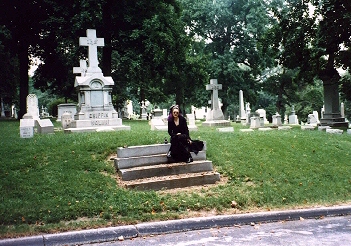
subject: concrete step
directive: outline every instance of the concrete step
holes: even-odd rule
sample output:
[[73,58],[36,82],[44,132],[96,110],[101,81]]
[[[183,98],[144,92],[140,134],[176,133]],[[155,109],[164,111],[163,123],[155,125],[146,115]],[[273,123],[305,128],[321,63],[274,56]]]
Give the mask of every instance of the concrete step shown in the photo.
[[213,184],[220,180],[220,174],[216,172],[203,172],[199,173],[195,173],[175,175],[168,176],[156,177],[138,180],[128,181],[124,182],[126,188],[141,190],[153,190],[170,189],[187,187],[194,186],[209,184]]
[[163,164],[147,166],[130,168],[126,169],[120,169],[118,172],[123,181],[127,181],[146,178],[155,177],[175,175],[187,173],[195,173],[213,171],[212,161],[203,160],[201,161],[195,161],[191,163],[184,163],[184,162],[168,164]]
[[[169,143],[167,144],[159,144],[147,145],[133,146],[121,147],[117,148],[117,158],[138,157],[150,155],[156,155],[160,154],[167,153],[171,145]],[[207,150],[206,149],[206,142],[204,142],[204,146],[203,151]]]
[[[168,150],[168,148],[166,151],[161,154],[152,154],[148,153],[147,155],[143,156],[125,157],[121,158],[117,152],[117,158],[114,159],[115,166],[117,170],[131,168],[145,166],[153,165],[164,164],[168,162],[166,154],[167,154]],[[206,160],[206,151],[201,151],[196,155],[195,153],[191,152],[192,158],[193,156],[194,161],[202,160]]]

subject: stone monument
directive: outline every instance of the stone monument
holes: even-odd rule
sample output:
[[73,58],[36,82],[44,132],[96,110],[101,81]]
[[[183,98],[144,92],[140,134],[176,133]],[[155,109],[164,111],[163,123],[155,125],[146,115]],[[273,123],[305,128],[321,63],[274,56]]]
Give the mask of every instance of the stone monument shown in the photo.
[[321,113],[321,117],[320,122],[322,127],[328,126],[332,127],[341,128],[346,128],[348,127],[348,123],[345,118],[342,114],[340,107],[339,100],[338,83],[330,82],[326,83],[326,81],[325,80],[323,84],[324,92],[324,112]]
[[241,89],[239,92],[239,113],[240,117],[239,115],[242,124],[246,124],[246,113],[244,105],[243,92]]
[[116,130],[130,130],[130,127],[122,125],[122,119],[118,118],[118,114],[112,104],[112,99],[111,95],[114,84],[112,77],[105,77],[98,65],[97,47],[104,47],[104,38],[96,38],[96,30],[92,29],[87,29],[87,37],[79,37],[79,46],[88,46],[88,67],[83,59],[80,62],[80,67],[73,68],[73,73],[80,73],[80,76],[76,76],[75,83],[74,85],[78,93],[78,103],[77,112],[74,116],[74,120],[70,124],[69,128],[65,129],[65,132],[86,132],[93,131]]
[[209,112],[205,122],[202,123],[203,126],[230,126],[230,121],[226,120],[224,120],[224,116],[222,111],[219,105],[218,93],[219,92],[217,91],[222,89],[222,85],[217,83],[217,79],[210,79],[210,84],[206,85],[206,90],[210,90],[212,91],[211,100],[211,108]]

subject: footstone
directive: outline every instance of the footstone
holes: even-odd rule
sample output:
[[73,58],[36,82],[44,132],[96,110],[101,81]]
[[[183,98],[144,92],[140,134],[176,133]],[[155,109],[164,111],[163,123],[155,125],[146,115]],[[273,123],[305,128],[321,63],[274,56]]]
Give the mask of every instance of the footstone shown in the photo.
[[54,133],[54,128],[53,123],[49,120],[51,119],[43,119],[41,120],[37,120],[38,126],[38,133],[44,134],[49,133]]
[[259,131],[270,131],[274,129],[272,128],[267,127],[265,128],[258,128]]
[[301,130],[314,130],[315,128],[315,126],[311,125],[303,125],[302,127],[301,125]]
[[341,134],[339,135],[343,134],[343,130],[339,129],[326,129],[326,133],[335,134]]
[[240,132],[252,132],[255,130],[251,129],[240,129]]
[[280,126],[279,125],[278,130],[289,130],[293,128],[290,126]]
[[217,131],[222,132],[234,132],[234,128],[232,127],[225,127],[223,128],[217,128]]

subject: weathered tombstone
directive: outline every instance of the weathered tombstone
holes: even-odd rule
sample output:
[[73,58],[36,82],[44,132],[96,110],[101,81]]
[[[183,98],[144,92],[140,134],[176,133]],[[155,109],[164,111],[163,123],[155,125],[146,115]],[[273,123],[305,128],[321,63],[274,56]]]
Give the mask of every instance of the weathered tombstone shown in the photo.
[[281,118],[281,114],[280,116],[278,112],[276,112],[276,114],[272,116],[272,124],[275,126],[280,126],[282,125]]
[[73,120],[74,120],[74,116],[77,112],[77,105],[72,103],[67,103],[63,104],[59,104],[58,107],[57,105],[58,111],[57,121],[61,121],[62,115],[65,113],[69,113],[71,115],[72,119]]
[[299,124],[297,116],[295,113],[294,105],[293,107],[292,105],[292,110],[290,115],[289,116],[289,124],[294,125],[295,125]]
[[142,101],[141,104],[141,119],[143,120],[147,120],[147,114],[146,110],[145,101]]
[[330,129],[326,129],[326,133],[335,134],[339,134],[339,135],[343,134],[343,130],[339,129],[335,129],[329,128]]
[[198,129],[195,122],[195,118],[194,114],[186,114],[187,119],[188,123],[188,129],[191,131],[197,131]]
[[34,136],[34,132],[35,120],[33,119],[20,119],[20,137],[23,138],[32,138]]
[[250,118],[250,128],[252,129],[256,129],[261,127],[260,122],[260,117],[258,116],[253,116],[251,117]]
[[74,116],[74,120],[70,123],[70,128],[65,129],[65,132],[73,132],[96,131],[99,129],[104,128],[119,130],[130,130],[130,126],[122,126],[122,118],[118,118],[118,114],[112,104],[112,99],[111,95],[114,84],[112,77],[105,77],[98,65],[97,47],[101,47],[104,46],[104,38],[96,38],[96,30],[92,29],[87,29],[87,37],[79,37],[79,46],[88,46],[88,66],[86,69],[84,64],[80,61],[80,68],[73,68],[73,73],[79,73],[80,76],[76,76],[74,85],[78,92],[78,107],[77,112]]
[[161,118],[162,120],[163,116],[163,110],[159,109],[160,108],[155,108],[152,113],[153,113],[153,118]]
[[263,124],[269,124],[269,122],[266,117],[266,110],[262,109],[257,109],[256,112],[257,113],[259,114],[262,119],[263,117]]
[[29,94],[27,97],[27,113],[23,115],[23,119],[30,119],[39,120],[39,115],[38,100],[37,96],[34,94]]
[[168,129],[168,123],[166,126],[165,122],[162,119],[162,118],[157,117],[159,118],[154,118],[150,120],[151,129],[152,131],[156,130],[163,131],[167,131]]
[[318,117],[318,113],[317,111],[313,111],[313,114],[309,114],[308,117],[307,121],[307,125],[316,126],[320,124]]
[[43,134],[50,133],[54,133],[54,128],[53,123],[49,120],[51,119],[41,119],[37,121],[37,132]]
[[71,113],[67,112],[66,112],[62,114],[61,119],[62,128],[65,129],[69,128],[70,127],[70,123],[73,121],[73,117]]
[[342,118],[345,118],[345,107],[343,101],[340,106],[340,113]]
[[251,112],[250,104],[251,103],[247,102],[245,107],[246,119],[246,125],[250,125],[251,123],[251,114],[250,116]]
[[16,109],[15,105],[12,105],[11,110],[11,117],[17,119],[18,117],[17,113],[17,109]]

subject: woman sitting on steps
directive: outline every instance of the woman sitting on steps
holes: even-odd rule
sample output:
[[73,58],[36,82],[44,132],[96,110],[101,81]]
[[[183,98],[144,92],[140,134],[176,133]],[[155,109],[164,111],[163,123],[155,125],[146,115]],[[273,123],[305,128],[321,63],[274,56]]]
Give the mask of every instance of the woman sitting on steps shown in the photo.
[[171,146],[169,151],[167,155],[168,158],[172,157],[176,162],[184,162],[189,163],[194,161],[190,153],[190,145],[193,143],[189,135],[189,131],[186,120],[180,113],[179,105],[175,105],[170,108],[170,113],[168,117],[168,132],[171,138]]

